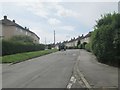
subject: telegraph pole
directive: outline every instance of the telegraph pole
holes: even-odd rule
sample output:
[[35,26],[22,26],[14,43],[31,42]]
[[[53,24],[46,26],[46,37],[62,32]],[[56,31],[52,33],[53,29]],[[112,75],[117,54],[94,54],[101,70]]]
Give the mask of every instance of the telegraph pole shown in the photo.
[[55,29],[54,31],[54,46],[55,44]]
[[46,44],[46,36],[45,38],[45,46]]
[[120,13],[120,0],[118,3],[118,13]]

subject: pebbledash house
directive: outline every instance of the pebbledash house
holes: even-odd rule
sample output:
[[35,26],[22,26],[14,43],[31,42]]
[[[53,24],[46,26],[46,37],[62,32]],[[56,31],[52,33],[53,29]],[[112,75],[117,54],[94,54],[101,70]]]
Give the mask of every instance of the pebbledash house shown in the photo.
[[26,35],[31,37],[32,39],[33,37],[33,42],[35,43],[39,43],[40,38],[33,32],[31,31],[27,28],[26,27],[24,28],[15,22],[15,20],[11,21],[12,20],[7,19],[7,16],[4,16],[4,19],[0,20],[0,27],[2,31],[2,32],[0,36],[0,38],[7,40],[13,37],[13,36],[20,35]]

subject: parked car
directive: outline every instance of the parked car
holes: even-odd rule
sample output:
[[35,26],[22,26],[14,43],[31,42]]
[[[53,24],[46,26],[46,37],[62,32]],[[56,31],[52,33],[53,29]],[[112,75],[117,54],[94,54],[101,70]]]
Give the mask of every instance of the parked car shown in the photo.
[[59,51],[63,50],[66,51],[66,46],[62,43],[60,44],[59,45]]

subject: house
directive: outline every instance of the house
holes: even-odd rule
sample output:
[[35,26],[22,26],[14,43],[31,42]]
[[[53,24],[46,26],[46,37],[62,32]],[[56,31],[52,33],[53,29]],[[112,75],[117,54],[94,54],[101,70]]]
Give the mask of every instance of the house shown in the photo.
[[39,43],[39,39],[40,39],[35,33],[31,31],[27,28],[25,26],[25,28],[16,23],[15,20],[11,21],[12,20],[7,19],[7,16],[4,16],[4,19],[0,20],[0,27],[2,30],[2,35],[0,37],[1,38],[5,40],[7,40],[13,37],[13,36],[20,35],[26,35],[31,37],[32,39],[33,37],[33,42],[35,43]]
[[82,37],[80,41],[81,41],[81,43],[82,45],[85,41],[85,43],[89,43],[90,41],[90,37],[92,32],[89,32],[89,33]]
[[73,39],[72,39],[69,41],[65,43],[66,47],[75,47],[76,46],[76,42],[75,38]]
[[58,43],[56,43],[55,46],[56,49],[59,49],[59,46],[60,42]]
[[77,37],[79,38],[74,38],[69,41],[64,42],[67,48],[68,46],[68,48],[71,47],[76,47],[78,43],[79,39],[80,41],[80,36]]
[[89,43],[90,41],[91,32],[90,32],[84,36],[83,37],[83,33],[82,36],[78,36],[77,38],[74,38],[69,41],[62,42],[69,48],[70,47],[77,47],[78,42],[79,40],[81,44],[85,43]]

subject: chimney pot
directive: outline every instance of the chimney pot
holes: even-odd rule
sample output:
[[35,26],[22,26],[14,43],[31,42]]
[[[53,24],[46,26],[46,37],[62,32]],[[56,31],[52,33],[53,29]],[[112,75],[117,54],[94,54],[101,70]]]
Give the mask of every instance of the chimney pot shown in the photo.
[[15,23],[15,20],[12,21]]
[[82,38],[84,36],[82,33]]
[[4,19],[7,19],[7,16],[5,14]]

